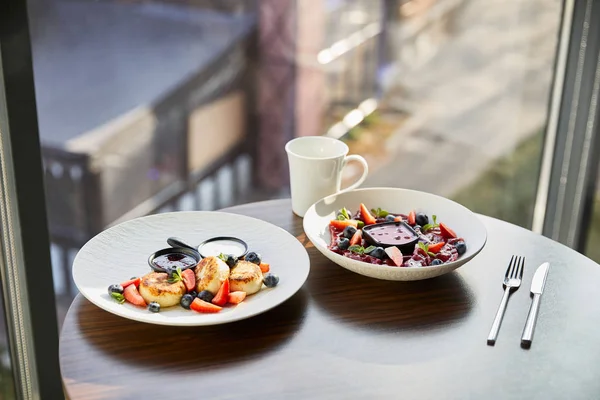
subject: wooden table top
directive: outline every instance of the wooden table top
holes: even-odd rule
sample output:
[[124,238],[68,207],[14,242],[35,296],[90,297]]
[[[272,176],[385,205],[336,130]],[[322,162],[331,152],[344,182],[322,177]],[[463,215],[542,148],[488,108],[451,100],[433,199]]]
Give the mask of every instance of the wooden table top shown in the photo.
[[[264,314],[244,321],[213,327],[181,328],[143,324],[117,317],[96,307],[79,295],[71,306],[63,326],[60,341],[60,363],[63,380],[68,396],[73,399],[132,398],[281,399],[391,399],[472,398],[587,399],[600,397],[600,342],[597,330],[600,318],[600,303],[597,298],[600,267],[591,260],[560,244],[521,228],[489,217],[482,217],[488,231],[488,244],[477,257],[456,271],[438,278],[416,282],[388,282],[359,276],[330,262],[315,249],[303,234],[302,220],[292,214],[289,199],[236,206],[226,211],[262,218],[289,231],[305,244],[311,260],[311,272],[303,288],[287,302]],[[527,259],[522,287],[511,296],[497,343],[494,347],[486,345],[486,339],[503,292],[501,282],[511,254],[523,255]],[[551,263],[532,348],[523,350],[519,344],[530,303],[529,289],[534,271],[544,260]]]

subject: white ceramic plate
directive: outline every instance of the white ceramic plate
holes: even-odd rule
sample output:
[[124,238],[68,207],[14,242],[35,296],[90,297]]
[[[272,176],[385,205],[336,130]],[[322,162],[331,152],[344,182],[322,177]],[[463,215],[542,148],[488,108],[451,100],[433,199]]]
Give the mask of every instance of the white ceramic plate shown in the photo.
[[[404,189],[390,188],[366,188],[345,192],[327,197],[314,204],[304,216],[303,227],[308,238],[322,254],[337,264],[359,274],[375,278],[386,280],[406,281],[428,279],[453,271],[471,259],[480,252],[486,242],[487,234],[484,225],[474,213],[460,204],[439,196],[428,193]],[[446,224],[455,231],[458,236],[464,238],[467,246],[467,252],[456,261],[437,266],[421,267],[395,267],[384,265],[375,265],[351,259],[340,255],[328,249],[330,242],[330,235],[328,227],[330,220],[335,219],[336,213],[343,206],[355,213],[361,202],[370,208],[380,207],[391,212],[407,214],[411,210],[421,211],[430,216],[433,214],[437,215],[438,221]]]
[[[245,216],[219,212],[199,212],[177,212],[147,216],[122,223],[95,236],[78,252],[73,264],[73,278],[80,292],[90,301],[102,309],[122,317],[142,322],[165,325],[184,326],[215,325],[243,319],[262,313],[282,303],[296,293],[307,279],[310,267],[309,257],[301,243],[285,230],[263,221]],[[281,277],[278,286],[270,289],[264,287],[259,293],[247,297],[239,306],[225,308],[217,314],[202,314],[176,306],[164,309],[157,313],[127,303],[119,304],[110,298],[107,292],[108,285],[125,281],[134,276],[141,276],[151,271],[147,261],[150,254],[167,246],[166,239],[171,236],[176,236],[190,244],[196,245],[209,238],[217,236],[236,236],[247,242],[250,250],[261,254],[264,261],[271,264],[271,271]]]

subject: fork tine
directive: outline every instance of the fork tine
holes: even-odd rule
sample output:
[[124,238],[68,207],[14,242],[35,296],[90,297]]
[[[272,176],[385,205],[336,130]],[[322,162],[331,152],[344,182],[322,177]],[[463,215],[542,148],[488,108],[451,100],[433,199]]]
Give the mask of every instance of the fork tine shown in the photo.
[[524,270],[525,257],[521,257],[521,264],[519,274],[519,279],[522,279],[523,274]]
[[516,265],[514,278],[517,279],[518,279],[520,275],[521,265],[522,267],[523,257],[521,256],[518,257],[517,265]]
[[515,257],[511,272],[511,279],[512,279],[516,278],[519,262],[520,256],[515,256]]
[[515,279],[517,276],[517,271],[519,268],[519,259],[522,257],[516,256],[515,257],[515,261],[513,264],[510,274],[511,279]]
[[513,263],[515,256],[513,255],[510,260],[509,265],[506,271],[505,278],[509,278],[513,264]]

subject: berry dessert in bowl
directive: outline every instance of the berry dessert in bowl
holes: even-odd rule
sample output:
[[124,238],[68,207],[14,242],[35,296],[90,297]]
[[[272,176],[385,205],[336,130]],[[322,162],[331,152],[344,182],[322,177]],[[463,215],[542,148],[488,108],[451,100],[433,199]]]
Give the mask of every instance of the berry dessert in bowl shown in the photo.
[[335,263],[354,272],[379,279],[404,281],[428,279],[453,271],[474,257],[485,245],[487,235],[484,225],[475,214],[463,206],[448,199],[428,193],[404,189],[386,188],[368,188],[345,192],[327,197],[314,204],[305,215],[303,224],[306,235],[320,252]]

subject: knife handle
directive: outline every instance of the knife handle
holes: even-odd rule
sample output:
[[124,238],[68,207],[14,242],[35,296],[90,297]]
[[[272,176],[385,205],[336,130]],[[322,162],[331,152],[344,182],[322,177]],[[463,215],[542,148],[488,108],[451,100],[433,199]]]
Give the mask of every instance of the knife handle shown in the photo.
[[524,347],[530,347],[533,338],[534,330],[536,322],[539,309],[541,294],[534,294],[533,300],[531,304],[530,308],[526,322],[521,339],[521,345]]

